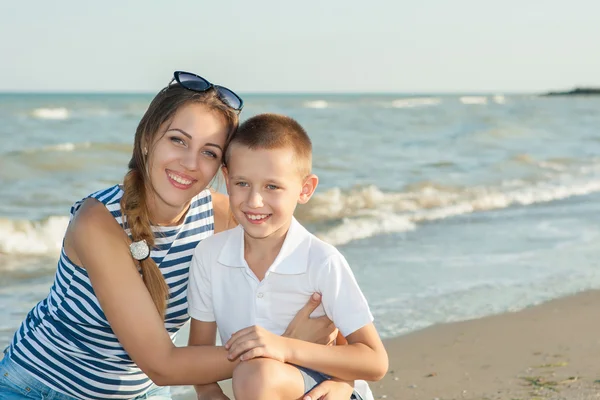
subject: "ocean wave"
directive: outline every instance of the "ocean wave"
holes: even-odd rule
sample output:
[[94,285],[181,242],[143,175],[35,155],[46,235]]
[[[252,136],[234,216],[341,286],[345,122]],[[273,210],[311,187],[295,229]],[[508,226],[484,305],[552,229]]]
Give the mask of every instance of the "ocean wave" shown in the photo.
[[0,253],[10,254],[31,255],[40,255],[56,253],[60,252],[63,237],[69,222],[69,217],[53,216],[39,221],[20,220],[0,219]]
[[[108,108],[98,107],[84,107],[78,108],[56,107],[41,107],[31,110],[27,115],[35,119],[50,120],[67,120],[73,118],[102,118],[117,114],[127,115],[127,112],[120,110],[112,110]],[[140,113],[136,113],[138,116]]]
[[57,108],[39,108],[35,109],[30,113],[34,118],[52,120],[64,120],[68,119],[70,114],[68,109],[63,107]]
[[345,192],[337,188],[315,195],[308,204],[298,209],[297,216],[300,220],[317,226],[316,235],[332,244],[337,245],[382,234],[404,232],[415,229],[419,223],[440,220],[460,215],[506,208],[513,206],[525,206],[565,199],[571,197],[600,192],[600,179],[577,180],[578,179],[564,179],[545,182],[512,181],[495,186],[453,187],[426,182],[406,188],[403,192],[385,193],[375,186],[360,187]]
[[21,154],[31,155],[32,154],[50,152],[70,152],[87,149],[108,151],[112,151],[128,153],[132,152],[132,145],[123,143],[104,143],[82,142],[76,143],[70,142],[66,142],[47,146],[16,151],[6,153],[12,156],[17,156]]
[[440,98],[432,98],[427,97],[423,98],[415,98],[397,99],[391,102],[391,106],[394,108],[410,108],[432,106],[438,105],[442,102]]
[[496,94],[498,95],[494,95],[493,98],[494,102],[498,104],[504,104],[506,103],[506,99],[504,95]]
[[83,114],[87,116],[91,116],[102,117],[107,116],[111,114],[111,110],[104,108],[87,108],[82,110],[82,114]]
[[[527,206],[544,203],[600,192],[600,181],[597,177],[598,168],[588,167],[595,177],[578,177],[562,174],[553,181],[532,182],[523,180],[504,181],[494,186],[482,186],[464,187],[444,185],[431,182],[422,182],[408,186],[402,192],[385,192],[373,185],[358,187],[346,191],[336,188],[315,195],[308,204],[303,205],[296,210],[296,217],[301,221],[314,227],[315,235],[332,244],[338,245],[383,234],[406,232],[416,229],[422,223],[441,220],[456,216],[517,206]],[[68,223],[68,218],[53,216],[40,221],[0,219],[0,253],[12,254],[35,255],[56,253],[60,251],[61,242]]]
[[574,159],[564,158],[552,158],[545,160],[536,160],[532,155],[525,153],[514,155],[511,160],[521,164],[530,165],[536,166],[543,169],[553,170],[558,172],[567,171],[572,164],[574,163]]
[[488,100],[486,96],[463,96],[459,99],[461,103],[471,105],[484,105],[488,103]]
[[311,101],[308,101],[304,102],[303,107],[308,108],[321,109],[328,108],[329,105],[327,101],[323,100],[315,100]]
[[61,143],[59,144],[46,146],[38,149],[29,149],[25,150],[25,153],[30,154],[40,152],[69,152],[78,149],[91,148],[91,142],[74,143],[70,142],[65,143]]

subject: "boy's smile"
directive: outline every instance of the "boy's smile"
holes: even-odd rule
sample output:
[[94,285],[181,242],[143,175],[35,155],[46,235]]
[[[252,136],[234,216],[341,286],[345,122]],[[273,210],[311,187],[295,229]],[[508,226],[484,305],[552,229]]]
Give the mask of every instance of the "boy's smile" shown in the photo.
[[266,221],[271,215],[272,214],[257,214],[246,212],[245,214],[250,223],[256,224],[260,224]]

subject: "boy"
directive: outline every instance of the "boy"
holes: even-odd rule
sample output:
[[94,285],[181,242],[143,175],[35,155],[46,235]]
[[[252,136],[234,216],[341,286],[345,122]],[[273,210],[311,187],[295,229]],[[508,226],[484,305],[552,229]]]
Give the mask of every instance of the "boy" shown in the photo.
[[[225,154],[223,168],[232,212],[239,225],[235,228],[205,239],[196,248],[191,266],[188,291],[189,313],[192,318],[190,344],[213,344],[217,325],[232,360],[242,360],[232,375],[235,399],[297,399],[331,376],[348,381],[361,379],[380,380],[388,369],[387,354],[376,331],[368,305],[345,259],[334,247],[319,240],[298,223],[293,216],[297,203],[307,203],[317,187],[318,179],[312,172],[312,144],[304,129],[291,118],[274,114],[263,114],[251,118],[242,124],[234,135]],[[322,303],[312,316],[328,315],[347,341],[348,345],[324,346],[286,338],[280,336],[294,316],[316,291],[322,295]]]

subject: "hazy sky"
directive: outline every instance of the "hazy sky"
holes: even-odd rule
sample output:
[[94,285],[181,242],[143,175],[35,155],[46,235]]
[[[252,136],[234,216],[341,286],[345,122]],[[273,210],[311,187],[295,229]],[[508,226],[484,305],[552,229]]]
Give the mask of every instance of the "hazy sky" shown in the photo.
[[0,0],[0,91],[134,91],[155,92],[166,84],[175,69],[189,70],[240,92],[363,92],[542,91],[582,85],[600,85],[600,0],[426,0],[406,1],[306,0],[300,1],[270,0],[226,1],[180,0],[176,1],[120,0],[91,1],[71,0],[46,1],[36,0],[19,2]]

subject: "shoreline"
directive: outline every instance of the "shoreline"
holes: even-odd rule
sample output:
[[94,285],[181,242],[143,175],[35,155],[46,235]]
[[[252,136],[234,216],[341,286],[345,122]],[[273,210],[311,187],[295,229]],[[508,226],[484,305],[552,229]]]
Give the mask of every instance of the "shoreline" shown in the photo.
[[[435,325],[394,338],[383,340],[390,359],[389,371],[381,381],[369,383],[376,399],[428,400],[469,399],[493,400],[542,399],[599,399],[600,393],[600,290],[589,290],[514,312],[510,312],[464,321]],[[231,397],[230,380],[221,383],[225,393]],[[175,396],[180,400],[192,399],[196,396]]]

